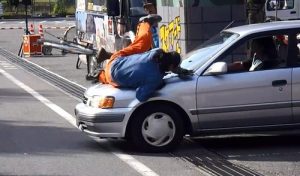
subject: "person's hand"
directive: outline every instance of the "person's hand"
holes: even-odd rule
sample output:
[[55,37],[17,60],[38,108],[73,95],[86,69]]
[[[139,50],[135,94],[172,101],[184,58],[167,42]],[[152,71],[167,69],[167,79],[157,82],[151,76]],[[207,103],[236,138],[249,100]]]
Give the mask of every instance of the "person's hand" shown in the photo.
[[174,73],[178,74],[180,76],[188,76],[193,74],[193,70],[189,70],[179,67],[178,68],[174,70]]

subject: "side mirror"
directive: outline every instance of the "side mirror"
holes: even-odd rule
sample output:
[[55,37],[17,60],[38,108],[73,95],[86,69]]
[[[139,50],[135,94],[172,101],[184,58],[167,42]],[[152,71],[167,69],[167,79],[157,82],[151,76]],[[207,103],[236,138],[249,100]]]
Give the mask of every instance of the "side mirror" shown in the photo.
[[119,16],[120,14],[120,7],[119,0],[106,0],[107,14],[109,16]]
[[202,74],[206,76],[211,75],[218,75],[222,74],[227,73],[227,64],[224,62],[217,62],[213,64],[204,72],[206,73]]

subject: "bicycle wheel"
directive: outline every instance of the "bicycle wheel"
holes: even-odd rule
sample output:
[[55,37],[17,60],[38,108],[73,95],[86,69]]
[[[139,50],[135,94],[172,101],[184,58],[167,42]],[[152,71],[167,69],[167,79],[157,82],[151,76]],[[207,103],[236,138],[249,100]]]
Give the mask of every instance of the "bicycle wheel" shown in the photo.
[[76,26],[72,26],[68,28],[65,32],[63,36],[63,40],[69,42],[73,42],[77,43],[77,39]]
[[[63,40],[67,42],[72,42],[77,43],[77,37],[76,26],[72,26],[70,27],[65,31],[63,36]],[[64,50],[61,51],[62,55],[64,55],[68,53],[68,52]]]

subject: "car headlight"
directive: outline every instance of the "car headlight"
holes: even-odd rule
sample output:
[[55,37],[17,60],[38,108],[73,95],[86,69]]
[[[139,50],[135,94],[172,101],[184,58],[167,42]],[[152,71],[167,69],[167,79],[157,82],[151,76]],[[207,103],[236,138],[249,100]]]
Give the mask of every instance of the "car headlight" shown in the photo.
[[111,96],[104,96],[106,97],[100,96],[93,96],[91,99],[90,103],[89,103],[91,107],[98,108],[106,109],[110,108],[114,108],[113,107],[115,101],[115,97]]

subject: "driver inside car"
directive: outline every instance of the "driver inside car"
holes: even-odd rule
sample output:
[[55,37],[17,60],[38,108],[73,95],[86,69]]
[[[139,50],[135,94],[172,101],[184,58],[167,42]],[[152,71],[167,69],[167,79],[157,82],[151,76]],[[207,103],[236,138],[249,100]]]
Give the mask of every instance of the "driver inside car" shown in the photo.
[[277,52],[276,47],[274,41],[272,37],[265,37],[261,38],[258,38],[253,40],[251,44],[251,58],[243,61],[238,61],[228,65],[228,72],[250,71],[263,70],[274,68],[278,64],[277,57]]

